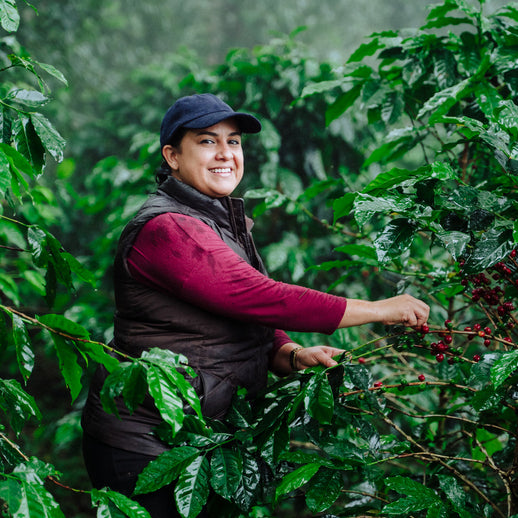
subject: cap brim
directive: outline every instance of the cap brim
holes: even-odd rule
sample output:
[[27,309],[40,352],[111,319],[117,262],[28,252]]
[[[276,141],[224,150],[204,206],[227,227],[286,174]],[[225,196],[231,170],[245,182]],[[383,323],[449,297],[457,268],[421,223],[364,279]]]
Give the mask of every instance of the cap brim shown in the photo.
[[249,114],[239,112],[235,112],[230,114],[227,112],[222,112],[220,113],[213,113],[204,115],[188,122],[182,125],[183,127],[191,129],[198,129],[210,127],[224,120],[231,119],[236,119],[242,132],[247,133],[259,133],[262,128],[260,121],[253,116]]

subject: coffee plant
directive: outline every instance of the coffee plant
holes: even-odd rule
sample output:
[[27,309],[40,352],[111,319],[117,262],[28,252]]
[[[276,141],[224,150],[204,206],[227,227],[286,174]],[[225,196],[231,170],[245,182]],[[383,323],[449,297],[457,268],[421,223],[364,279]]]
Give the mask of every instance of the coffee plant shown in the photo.
[[[99,286],[97,280],[44,225],[62,218],[52,192],[40,182],[49,154],[57,163],[63,159],[64,140],[40,111],[51,99],[46,77],[67,82],[59,71],[30,57],[14,38],[20,19],[14,1],[0,1],[0,23],[10,36],[2,40],[0,186],[3,197],[0,216],[1,274],[0,327],[4,376],[0,380],[0,497],[4,516],[65,516],[52,491],[58,486],[76,495],[88,495],[99,517],[150,516],[131,498],[108,489],[73,488],[49,461],[24,451],[21,440],[28,429],[44,420],[36,399],[26,390],[37,362],[37,343],[58,366],[74,404],[80,402],[92,364],[103,363],[110,373],[101,396],[107,411],[114,411],[113,398],[122,395],[131,411],[149,390],[165,421],[157,433],[173,447],[142,471],[134,495],[148,493],[173,482],[175,503],[183,517],[196,517],[204,506],[216,517],[317,516],[518,517],[517,455],[518,343],[516,312],[518,288],[517,158],[518,96],[518,6],[510,4],[488,16],[484,1],[448,0],[432,8],[424,26],[416,30],[375,33],[337,70],[302,59],[292,41],[280,56],[278,44],[257,50],[254,59],[237,50],[211,75],[190,73],[182,80],[183,89],[224,94],[259,114],[266,128],[252,151],[261,185],[246,194],[269,238],[275,237],[276,221],[296,222],[305,236],[286,236],[265,250],[272,271],[288,270],[293,278],[318,283],[351,297],[375,298],[408,291],[427,301],[432,308],[429,324],[418,329],[372,326],[338,331],[327,340],[345,351],[334,368],[312,368],[279,380],[272,376],[268,389],[252,402],[240,391],[225,422],[203,419],[197,397],[181,373],[190,372],[183,357],[155,349],[137,359],[115,352],[72,316],[81,314],[71,297],[85,285]],[[145,195],[127,196],[128,189],[115,190],[127,171],[137,171],[125,185],[142,180],[150,154],[141,146],[142,164],[106,159],[87,180],[93,188],[114,188],[105,199],[79,199],[78,205],[97,218],[108,205],[103,253],[111,251],[116,229]],[[323,338],[293,334],[305,345]],[[318,243],[320,259],[311,252],[311,243]],[[185,401],[194,409],[189,414],[182,411]]]

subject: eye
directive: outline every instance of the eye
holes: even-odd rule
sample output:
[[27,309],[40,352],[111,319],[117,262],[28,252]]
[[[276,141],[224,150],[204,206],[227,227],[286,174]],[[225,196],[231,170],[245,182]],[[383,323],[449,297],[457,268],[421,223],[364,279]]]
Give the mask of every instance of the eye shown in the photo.
[[200,140],[201,145],[202,144],[214,144],[214,140],[207,138]]
[[240,139],[231,139],[228,141],[229,145],[240,145]]

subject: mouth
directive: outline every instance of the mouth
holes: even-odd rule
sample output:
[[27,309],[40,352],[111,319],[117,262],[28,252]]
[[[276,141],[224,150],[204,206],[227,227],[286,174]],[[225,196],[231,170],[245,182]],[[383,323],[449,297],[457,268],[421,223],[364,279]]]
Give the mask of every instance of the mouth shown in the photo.
[[216,175],[227,177],[225,176],[230,176],[232,172],[232,170],[229,166],[228,168],[219,168],[209,169],[209,171],[213,174],[218,174]]

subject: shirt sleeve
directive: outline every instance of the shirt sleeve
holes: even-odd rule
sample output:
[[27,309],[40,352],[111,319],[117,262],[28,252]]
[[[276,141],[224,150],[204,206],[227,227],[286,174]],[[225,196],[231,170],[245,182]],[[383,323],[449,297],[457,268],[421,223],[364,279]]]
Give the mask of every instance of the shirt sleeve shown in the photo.
[[[276,281],[259,272],[238,255],[207,225],[193,217],[172,213],[165,213],[147,222],[139,233],[128,255],[127,261],[130,272],[136,280],[154,288],[171,294],[209,311],[234,318],[288,331],[315,332],[330,334],[336,330],[346,308],[346,299],[307,288]],[[279,335],[276,342],[283,343],[283,336]]]

